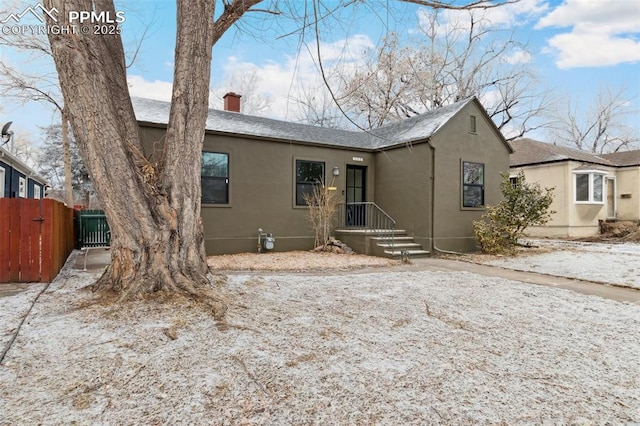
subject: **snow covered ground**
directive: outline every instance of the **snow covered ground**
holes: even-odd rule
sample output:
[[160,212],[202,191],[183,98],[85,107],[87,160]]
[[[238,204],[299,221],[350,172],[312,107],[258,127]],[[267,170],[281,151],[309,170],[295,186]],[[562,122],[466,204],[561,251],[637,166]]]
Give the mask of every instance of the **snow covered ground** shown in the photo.
[[[640,422],[640,307],[557,289],[458,272],[396,272],[304,274],[238,274],[216,277],[218,288],[230,302],[225,324],[216,324],[208,313],[187,302],[141,303],[118,307],[85,304],[92,295],[80,289],[92,281],[92,275],[67,268],[38,300],[0,369],[0,424],[352,424],[627,424]],[[0,298],[0,312],[19,312],[27,295]],[[11,328],[7,315],[1,316],[3,333]],[[28,293],[35,298],[38,288]]]
[[597,243],[557,240],[528,240],[532,244],[551,249],[552,251],[532,255],[495,259],[483,263],[516,270],[528,271],[605,283],[640,289],[640,244],[635,243],[613,244]]

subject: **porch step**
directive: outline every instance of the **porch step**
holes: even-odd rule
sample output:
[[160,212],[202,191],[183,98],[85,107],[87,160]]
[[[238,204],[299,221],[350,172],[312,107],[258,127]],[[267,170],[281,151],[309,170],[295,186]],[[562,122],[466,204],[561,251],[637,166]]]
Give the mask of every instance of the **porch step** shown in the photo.
[[[400,236],[396,235],[395,237],[394,235],[393,241],[400,242],[413,241],[413,237],[407,236],[406,235]],[[392,241],[392,238],[389,236],[386,236],[382,237],[372,237],[372,240],[374,240],[379,243],[383,243],[388,241]]]
[[[391,232],[389,230],[367,229],[344,229],[340,228],[335,230],[335,234],[360,235],[366,236],[371,235],[391,235]],[[392,232],[396,238],[400,238],[398,236],[406,235],[406,230],[396,230]],[[375,237],[378,238],[389,238],[387,237]]]
[[430,252],[425,250],[419,249],[414,249],[404,250],[397,249],[393,250],[385,250],[384,253],[389,256],[393,258],[398,258],[402,257],[403,252],[406,252],[409,257],[415,257],[426,256],[430,255]]
[[398,229],[392,233],[388,230],[343,229],[336,229],[335,233],[338,239],[346,240],[356,252],[378,256],[394,258],[400,258],[404,252],[410,257],[429,256],[430,252],[422,249],[422,245],[416,242],[412,236],[407,235],[406,230]]
[[[401,250],[420,249],[422,248],[421,244],[413,242],[397,242],[397,240],[394,242],[383,242],[385,243],[378,242],[376,246],[382,247],[386,249],[397,250]],[[413,238],[410,238],[410,241],[413,241]]]
[[394,258],[402,258],[403,253],[410,257],[430,256],[430,252],[422,249],[422,245],[415,242],[413,237],[407,235],[403,230],[401,235],[387,236],[377,237],[372,239],[376,246],[375,252],[382,256]]

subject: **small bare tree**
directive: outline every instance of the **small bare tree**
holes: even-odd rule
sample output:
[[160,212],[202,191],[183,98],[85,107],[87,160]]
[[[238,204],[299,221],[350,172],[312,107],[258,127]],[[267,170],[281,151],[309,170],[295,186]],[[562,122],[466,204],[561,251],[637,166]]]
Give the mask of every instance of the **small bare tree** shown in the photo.
[[321,182],[313,186],[313,191],[309,194],[304,194],[303,198],[309,207],[307,218],[315,233],[315,238],[314,247],[322,247],[326,252],[335,221],[337,212],[337,202],[335,196],[335,190]]

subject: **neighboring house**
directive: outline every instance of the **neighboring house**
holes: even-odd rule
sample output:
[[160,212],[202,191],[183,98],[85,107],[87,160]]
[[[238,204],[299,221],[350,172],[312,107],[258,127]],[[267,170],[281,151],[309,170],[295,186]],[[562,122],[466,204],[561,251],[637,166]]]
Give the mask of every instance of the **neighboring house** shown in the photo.
[[26,164],[8,151],[0,146],[0,198],[33,198],[37,199],[44,198],[45,194],[46,180]]
[[528,139],[521,139],[510,142],[514,150],[510,160],[510,175],[513,179],[520,170],[524,171],[527,181],[538,182],[543,187],[555,187],[554,198],[551,208],[556,212],[547,226],[529,228],[528,233],[533,236],[560,237],[578,237],[596,235],[599,231],[599,220],[627,220],[636,221],[640,219],[640,151],[633,151],[596,155],[579,150]]
[[[307,220],[308,209],[304,198],[320,180],[334,190],[341,205],[336,235],[360,253],[376,253],[375,247],[392,248],[381,240],[374,241],[376,230],[390,231],[389,217],[394,219],[396,238],[406,230],[406,236],[394,239],[395,254],[401,249],[433,252],[439,250],[469,251],[477,248],[471,222],[480,218],[487,204],[496,204],[501,198],[499,187],[501,174],[508,171],[510,147],[478,101],[474,98],[367,132],[330,129],[239,114],[239,95],[225,95],[225,111],[210,110],[206,126],[202,167],[202,214],[207,254],[217,254],[256,251],[259,227],[276,238],[275,250],[312,249],[315,236]],[[133,102],[142,140],[148,155],[162,141],[169,115],[169,103],[134,97]]]

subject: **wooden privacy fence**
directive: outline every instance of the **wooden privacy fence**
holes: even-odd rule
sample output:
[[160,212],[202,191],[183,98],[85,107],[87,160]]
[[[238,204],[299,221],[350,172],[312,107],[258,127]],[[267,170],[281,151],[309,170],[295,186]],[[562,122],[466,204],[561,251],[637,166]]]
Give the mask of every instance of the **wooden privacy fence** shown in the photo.
[[74,233],[73,210],[54,200],[44,199],[0,198],[0,283],[17,282],[51,282],[59,272],[74,247]]

